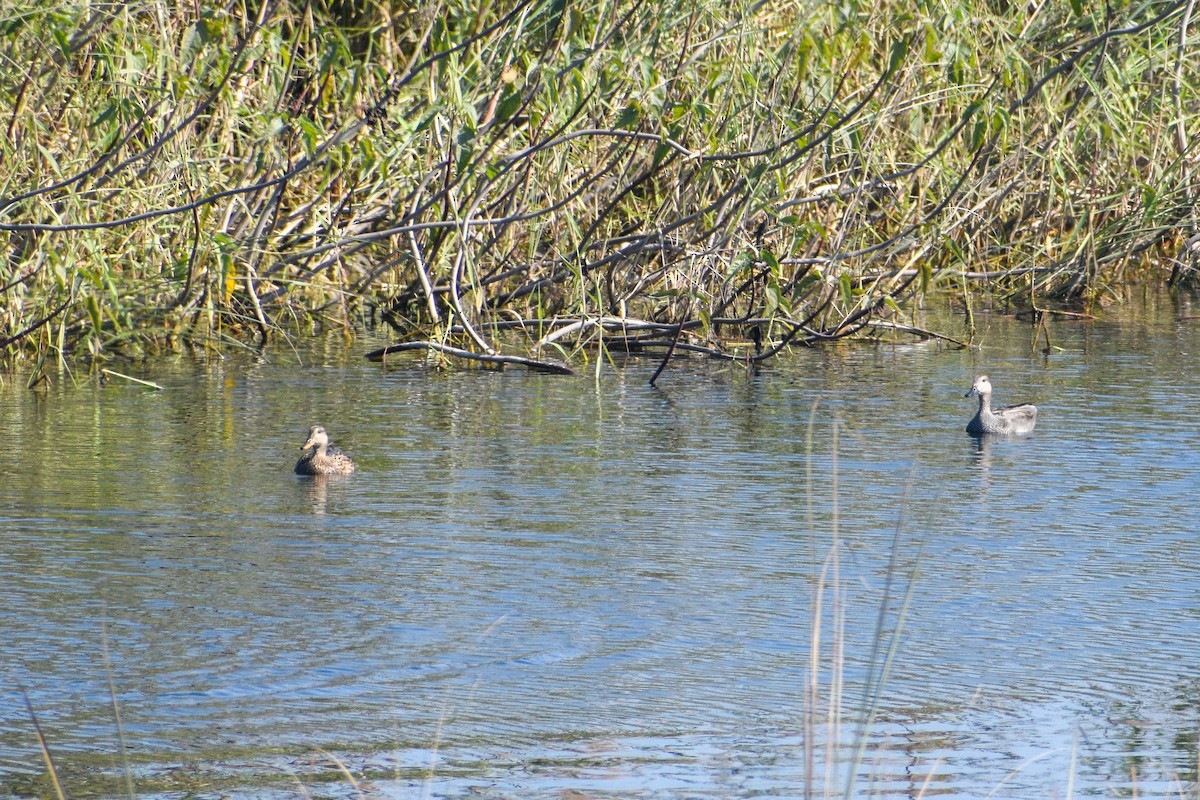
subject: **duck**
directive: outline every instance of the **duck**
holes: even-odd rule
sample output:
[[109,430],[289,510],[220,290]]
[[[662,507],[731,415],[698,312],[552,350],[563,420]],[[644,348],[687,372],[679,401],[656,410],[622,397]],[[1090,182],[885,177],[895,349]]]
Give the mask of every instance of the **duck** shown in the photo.
[[353,473],[356,467],[352,459],[345,452],[330,444],[326,430],[321,425],[314,425],[309,430],[307,439],[300,449],[308,451],[300,458],[295,467],[295,473],[303,475],[347,475]]
[[972,435],[979,436],[987,434],[1016,435],[1032,432],[1036,424],[1037,408],[1033,404],[1021,404],[992,409],[990,404],[992,389],[990,379],[985,375],[976,376],[971,389],[964,397],[979,397],[979,408],[975,416],[967,425],[966,432]]

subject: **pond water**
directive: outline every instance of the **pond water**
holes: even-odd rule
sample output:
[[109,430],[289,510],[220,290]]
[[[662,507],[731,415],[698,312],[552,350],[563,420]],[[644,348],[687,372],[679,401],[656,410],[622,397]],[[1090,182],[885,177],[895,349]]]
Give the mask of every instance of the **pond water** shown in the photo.
[[[32,711],[69,797],[665,797],[938,796],[945,797],[1192,796],[1200,735],[1200,389],[1200,325],[1184,307],[1145,299],[1106,322],[1052,321],[1050,353],[1032,346],[1029,325],[996,314],[979,317],[982,349],[962,352],[931,344],[842,344],[798,352],[757,372],[701,360],[678,360],[650,388],[651,359],[572,378],[505,371],[432,372],[404,358],[384,368],[360,359],[370,344],[204,361],[166,360],[137,369],[163,391],[117,382],[32,392],[11,384],[0,390],[0,565],[0,797],[51,792]],[[1037,431],[1024,439],[977,442],[963,432],[975,403],[962,397],[977,372],[991,375],[999,403],[1033,400],[1041,409]],[[300,479],[291,471],[308,426],[319,422],[359,461],[360,473],[345,479]]]

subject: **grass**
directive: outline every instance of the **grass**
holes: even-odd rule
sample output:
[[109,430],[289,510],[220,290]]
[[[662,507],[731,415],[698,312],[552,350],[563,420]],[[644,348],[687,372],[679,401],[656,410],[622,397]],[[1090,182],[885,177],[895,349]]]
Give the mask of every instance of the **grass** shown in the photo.
[[693,349],[724,358],[767,359],[791,345],[877,334],[879,323],[909,323],[917,301],[936,293],[969,312],[983,302],[1010,308],[1096,310],[1131,282],[1188,283],[1196,181],[1197,71],[1191,9],[1187,2],[1017,4],[1002,0],[886,0],[882,3],[668,2],[525,0],[495,5],[446,0],[415,6],[364,1],[211,5],[61,5],[42,1],[0,9],[0,107],[9,109],[0,141],[0,359],[7,370],[26,363],[37,376],[52,365],[266,341],[319,328],[383,324],[438,359],[450,348],[475,354],[575,360],[605,349],[660,352]]

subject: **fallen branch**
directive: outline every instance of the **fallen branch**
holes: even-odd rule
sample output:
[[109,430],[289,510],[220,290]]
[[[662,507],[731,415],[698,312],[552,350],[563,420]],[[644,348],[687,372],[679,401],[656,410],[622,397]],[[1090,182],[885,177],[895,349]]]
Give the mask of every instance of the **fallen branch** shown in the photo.
[[907,333],[925,339],[931,338],[948,342],[964,349],[969,349],[973,346],[968,343],[948,336],[924,329],[909,325],[883,321],[871,321],[866,324],[869,328],[889,330],[901,333]]
[[[590,331],[599,325],[607,331],[633,331],[646,330],[671,333],[681,326],[667,323],[660,323],[624,317],[603,316],[601,317],[587,317],[579,318],[547,334],[535,344],[534,351],[539,351],[545,346],[573,333]],[[686,328],[700,325],[700,320],[694,320],[685,324]]]
[[575,371],[567,365],[558,362],[542,361],[525,357],[499,354],[488,354],[478,353],[434,342],[424,341],[415,341],[390,345],[366,354],[366,358],[371,361],[379,362],[392,353],[419,350],[429,350],[470,360],[494,364],[514,364],[523,366],[534,371],[566,375],[576,375]]
[[1066,310],[1047,308],[1036,308],[1025,311],[1016,312],[1013,316],[1017,319],[1023,319],[1028,318],[1031,320],[1036,321],[1041,317],[1048,315],[1058,316],[1089,321],[1097,320],[1097,316],[1084,312],[1075,312]]

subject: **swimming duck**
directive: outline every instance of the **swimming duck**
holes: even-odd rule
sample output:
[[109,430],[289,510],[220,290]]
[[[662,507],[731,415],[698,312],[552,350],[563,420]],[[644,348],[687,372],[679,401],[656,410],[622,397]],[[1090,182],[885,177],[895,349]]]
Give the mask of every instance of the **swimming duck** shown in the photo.
[[976,378],[971,389],[964,397],[979,397],[979,410],[966,427],[967,433],[978,436],[985,434],[1023,434],[1032,431],[1036,425],[1037,407],[1031,404],[1022,404],[992,409],[990,403],[992,388],[989,378],[984,374]]
[[310,427],[308,437],[301,449],[307,451],[313,448],[311,452],[307,452],[300,458],[295,467],[295,473],[305,475],[346,475],[355,472],[355,464],[349,456],[335,446],[330,445],[326,430],[320,425]]

